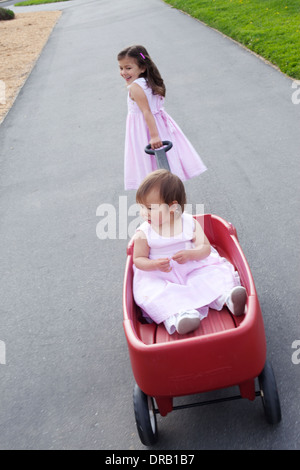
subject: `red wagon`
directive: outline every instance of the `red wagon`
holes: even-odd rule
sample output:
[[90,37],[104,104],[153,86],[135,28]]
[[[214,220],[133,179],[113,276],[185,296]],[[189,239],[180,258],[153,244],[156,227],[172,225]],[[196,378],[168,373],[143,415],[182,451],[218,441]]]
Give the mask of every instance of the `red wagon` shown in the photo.
[[[156,414],[166,415],[174,409],[239,398],[254,400],[257,395],[261,396],[267,421],[272,424],[278,423],[281,419],[280,403],[275,379],[271,364],[266,359],[266,343],[264,327],[261,311],[252,275],[246,259],[238,241],[236,230],[232,225],[218,216],[208,214],[195,217],[202,227],[212,246],[234,265],[247,292],[247,306],[245,315],[235,318],[225,306],[222,311],[210,310],[208,316],[201,321],[198,329],[186,335],[169,335],[162,324],[145,323],[139,308],[134,302],[132,286],[133,282],[133,240],[128,244],[123,294],[124,327],[133,373],[136,381],[133,398],[136,423],[142,444],[151,445],[157,441],[158,437]],[[234,386],[239,385],[240,395],[211,401],[173,407],[173,397],[196,394]],[[255,391],[255,380],[258,376],[259,390]]]

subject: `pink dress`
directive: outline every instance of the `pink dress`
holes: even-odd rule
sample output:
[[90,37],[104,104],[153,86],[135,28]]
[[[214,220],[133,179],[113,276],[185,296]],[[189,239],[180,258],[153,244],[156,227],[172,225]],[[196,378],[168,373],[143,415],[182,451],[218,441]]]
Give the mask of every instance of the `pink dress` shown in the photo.
[[[144,314],[158,324],[164,321],[181,310],[198,309],[201,319],[208,315],[208,306],[221,311],[228,293],[236,286],[240,285],[239,275],[231,264],[212,247],[211,254],[205,259],[198,261],[189,261],[183,265],[171,260],[170,264],[173,269],[168,273],[158,271],[142,271],[134,266],[133,292],[136,304],[140,306]],[[149,258],[154,259],[171,257],[177,252],[184,249],[191,249],[195,222],[191,215],[183,213],[181,217],[183,230],[181,234],[169,238],[163,237],[153,230],[149,222],[144,222],[138,229],[144,231],[150,249]]]
[[[171,172],[179,176],[182,181],[189,179],[204,172],[206,168],[198,154],[177,124],[167,113],[163,108],[164,100],[163,96],[153,94],[152,89],[148,87],[145,78],[138,78],[132,83],[137,83],[144,91],[147,97],[151,111],[155,119],[158,131],[161,139],[173,142],[173,147],[167,154]],[[128,92],[128,112],[126,124],[125,151],[125,190],[137,189],[142,181],[148,174],[157,169],[156,163],[154,155],[149,155],[144,152],[144,148],[150,142],[150,135],[142,112],[138,106],[130,97]]]

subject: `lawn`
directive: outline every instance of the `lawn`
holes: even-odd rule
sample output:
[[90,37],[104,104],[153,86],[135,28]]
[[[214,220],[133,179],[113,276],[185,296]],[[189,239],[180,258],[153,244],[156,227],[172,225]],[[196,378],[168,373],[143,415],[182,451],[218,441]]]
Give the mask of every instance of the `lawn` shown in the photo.
[[300,0],[165,0],[166,3],[186,12],[244,45],[251,50],[262,56],[276,66],[283,72],[293,78],[300,79]]
[[14,6],[24,6],[35,5],[42,4],[53,3],[65,1],[70,1],[68,0],[27,0],[15,4]]

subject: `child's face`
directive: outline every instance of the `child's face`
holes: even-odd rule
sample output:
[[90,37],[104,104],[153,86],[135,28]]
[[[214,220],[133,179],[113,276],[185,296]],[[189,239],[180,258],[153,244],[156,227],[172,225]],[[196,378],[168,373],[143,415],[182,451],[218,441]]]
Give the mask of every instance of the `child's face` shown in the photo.
[[142,73],[145,72],[146,68],[140,68],[135,59],[130,57],[126,57],[118,61],[119,62],[120,74],[122,78],[124,78],[127,84],[128,85],[132,84],[137,78],[139,78]]
[[170,223],[170,219],[172,210],[171,206],[161,201],[158,189],[153,188],[145,198],[141,210],[141,214],[142,218],[155,227],[159,227],[164,224]]

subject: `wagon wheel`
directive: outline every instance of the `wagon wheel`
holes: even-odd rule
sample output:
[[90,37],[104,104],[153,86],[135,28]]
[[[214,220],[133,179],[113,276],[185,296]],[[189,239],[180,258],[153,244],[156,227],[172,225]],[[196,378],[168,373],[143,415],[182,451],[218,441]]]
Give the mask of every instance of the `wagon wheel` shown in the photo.
[[281,410],[279,397],[275,378],[274,374],[273,369],[270,362],[267,359],[264,368],[258,378],[265,415],[267,421],[271,424],[278,424],[281,420]]
[[154,408],[154,403],[153,398],[145,394],[136,384],[134,388],[133,396],[133,400],[136,423],[140,439],[143,444],[148,446],[156,443],[158,439],[157,423],[156,416]]

